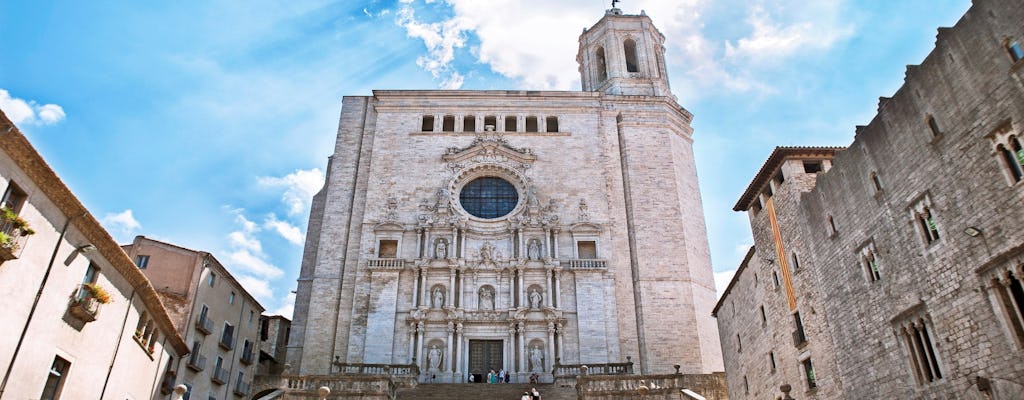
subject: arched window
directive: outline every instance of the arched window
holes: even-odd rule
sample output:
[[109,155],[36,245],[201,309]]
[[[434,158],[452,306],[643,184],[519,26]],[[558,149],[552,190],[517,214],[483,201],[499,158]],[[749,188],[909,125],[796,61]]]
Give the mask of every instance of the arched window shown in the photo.
[[639,72],[638,65],[638,61],[636,45],[635,41],[631,39],[626,39],[623,45],[625,53],[627,72]]
[[997,148],[1002,155],[1011,174],[1014,182],[1020,181],[1024,175],[1024,171],[1022,171],[1022,161],[1020,156],[1024,156],[1020,150],[1020,143],[1016,138],[1011,136],[1010,141],[1011,146],[1015,147],[1014,151],[1007,149],[1004,145],[1000,144]]
[[546,119],[546,131],[549,132],[559,132],[558,122],[558,118],[555,116],[548,116]]
[[597,69],[598,76],[597,77],[600,82],[607,80],[607,75],[606,60],[604,49],[602,47],[598,47],[596,51]]
[[424,132],[432,132],[434,129],[434,115],[424,115],[422,118],[422,126],[421,130]]

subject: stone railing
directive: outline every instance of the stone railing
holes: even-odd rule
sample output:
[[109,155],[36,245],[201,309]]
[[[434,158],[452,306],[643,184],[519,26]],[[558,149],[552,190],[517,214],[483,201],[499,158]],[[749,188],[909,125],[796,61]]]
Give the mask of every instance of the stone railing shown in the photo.
[[569,269],[586,270],[607,269],[607,260],[601,259],[570,259],[563,262]]
[[413,364],[370,364],[348,363],[343,363],[335,361],[332,367],[332,372],[336,374],[345,375],[363,375],[386,376],[409,376],[414,377],[419,375],[419,369],[417,365]]
[[682,391],[686,389],[709,400],[728,400],[724,373],[702,374],[633,375],[589,375],[587,369],[583,369],[577,379],[576,387],[579,400],[607,400],[628,398],[633,399],[677,399],[683,395]]
[[405,259],[393,258],[375,258],[367,260],[367,268],[370,269],[397,270],[404,268],[405,263]]
[[582,375],[585,368],[588,374],[595,375],[633,375],[633,363],[629,360],[625,363],[587,364],[564,364],[556,363],[552,372],[556,384],[560,386],[575,386],[577,376]]
[[387,376],[355,375],[308,375],[304,376],[274,375],[257,375],[252,385],[253,389],[251,393],[262,394],[275,390],[281,390],[283,399],[319,399],[318,388],[325,387],[331,389],[327,399],[391,400],[395,400],[398,386]]

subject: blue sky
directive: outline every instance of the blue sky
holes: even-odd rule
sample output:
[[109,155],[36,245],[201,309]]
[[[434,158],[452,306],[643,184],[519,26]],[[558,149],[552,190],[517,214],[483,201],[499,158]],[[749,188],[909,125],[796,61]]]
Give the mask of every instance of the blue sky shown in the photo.
[[[311,195],[320,188],[336,132],[342,95],[369,95],[373,89],[529,89],[580,90],[575,60],[578,33],[598,20],[609,5],[595,0],[532,2],[505,0],[297,1],[184,1],[159,4],[106,1],[66,2],[0,0],[0,107],[15,121],[69,186],[121,243],[138,234],[214,253],[270,312],[290,314]],[[723,286],[752,242],[746,216],[730,209],[775,145],[847,145],[852,139],[855,125],[870,122],[880,96],[890,96],[902,83],[906,64],[917,64],[933,49],[936,27],[953,25],[970,5],[969,0],[835,1],[721,0],[623,0],[618,6],[631,15],[644,10],[665,35],[672,89],[681,104],[695,114],[695,150],[716,279]]]

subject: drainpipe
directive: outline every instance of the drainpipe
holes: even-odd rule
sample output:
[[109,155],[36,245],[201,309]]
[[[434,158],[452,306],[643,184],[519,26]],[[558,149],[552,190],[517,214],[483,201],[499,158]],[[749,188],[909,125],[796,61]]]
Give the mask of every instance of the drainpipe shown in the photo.
[[[123,341],[123,336],[127,321],[131,311],[132,305],[136,292],[134,288],[127,304],[128,306],[124,315],[121,328],[118,336],[117,337],[118,339],[115,345],[113,356],[112,356],[100,395],[98,399],[102,400],[106,391],[113,368],[114,368],[116,359],[119,353],[120,346]],[[159,329],[155,329],[156,332],[159,332]]]
[[17,359],[28,329],[35,313],[42,294],[44,290],[62,242],[69,226],[72,221],[79,217],[85,216],[88,212],[83,213],[69,218],[65,222],[55,246],[46,270],[43,277],[36,294],[28,316],[26,320],[15,349],[4,376],[2,383],[0,383],[0,399],[2,399],[14,365]]

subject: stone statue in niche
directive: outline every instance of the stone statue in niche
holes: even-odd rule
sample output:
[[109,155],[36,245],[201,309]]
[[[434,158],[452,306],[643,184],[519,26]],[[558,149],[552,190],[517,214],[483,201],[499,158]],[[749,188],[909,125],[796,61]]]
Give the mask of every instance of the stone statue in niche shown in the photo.
[[443,239],[438,239],[435,244],[434,259],[446,259],[448,256],[448,249],[447,240]]
[[435,344],[431,346],[429,352],[428,350],[427,361],[429,371],[441,371],[441,363],[442,353],[438,346]]
[[590,217],[587,204],[585,200],[581,198],[578,207],[578,221],[589,221]]
[[527,203],[530,207],[534,207],[538,208],[540,207],[540,203],[536,195],[535,187],[531,185],[527,190]]
[[432,295],[432,308],[443,308],[444,304],[444,295],[445,297],[444,290],[440,286],[433,288]]
[[479,250],[479,255],[482,262],[492,262],[496,260],[495,253],[495,247],[488,241],[483,244]]
[[529,355],[530,366],[531,372],[535,372],[540,373],[544,372],[543,357],[543,352],[539,346],[536,345],[530,348]]
[[437,193],[437,200],[434,208],[438,211],[447,210],[450,204],[450,196],[448,190],[445,188],[440,188]]
[[486,287],[482,287],[479,291],[479,310],[494,310],[495,308],[494,293],[490,288]]
[[530,309],[540,309],[542,300],[542,295],[537,288],[534,288],[530,291],[529,298]]
[[535,238],[529,240],[527,247],[527,255],[528,259],[533,260],[541,260],[541,248],[540,241]]

